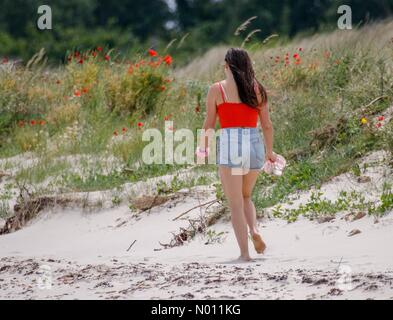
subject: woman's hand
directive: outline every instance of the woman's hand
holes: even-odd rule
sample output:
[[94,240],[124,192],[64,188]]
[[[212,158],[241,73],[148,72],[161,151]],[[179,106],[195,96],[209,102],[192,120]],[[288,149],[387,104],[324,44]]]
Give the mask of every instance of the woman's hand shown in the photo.
[[273,151],[271,152],[266,154],[266,161],[268,161],[268,160],[272,162],[275,162],[277,160],[277,156]]
[[208,157],[209,152],[209,148],[202,148],[198,146],[195,153],[198,158],[204,158]]

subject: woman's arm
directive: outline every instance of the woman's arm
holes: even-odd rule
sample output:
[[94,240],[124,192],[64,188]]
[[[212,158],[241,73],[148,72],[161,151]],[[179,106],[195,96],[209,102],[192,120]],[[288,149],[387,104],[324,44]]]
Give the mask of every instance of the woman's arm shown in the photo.
[[262,97],[258,87],[257,85],[256,88],[258,101],[260,102],[260,108],[259,115],[261,126],[263,131],[264,139],[266,150],[266,160],[270,160],[274,162],[276,161],[276,156],[274,152],[273,151],[273,140],[274,132],[272,123],[270,119],[268,105],[267,100],[266,102],[262,102]]
[[276,156],[273,152],[273,138],[274,132],[272,123],[269,116],[268,105],[267,103],[263,103],[261,107],[260,113],[259,113],[261,125],[263,132],[266,150],[266,159],[274,162],[276,160]]
[[[209,88],[209,89],[206,100],[206,116],[203,127],[205,133],[202,133],[201,140],[199,145],[201,150],[206,149],[208,148],[209,142],[209,134],[208,130],[211,129],[215,129],[217,115],[216,108],[217,89],[214,85]],[[203,140],[204,138],[204,142],[203,144]]]

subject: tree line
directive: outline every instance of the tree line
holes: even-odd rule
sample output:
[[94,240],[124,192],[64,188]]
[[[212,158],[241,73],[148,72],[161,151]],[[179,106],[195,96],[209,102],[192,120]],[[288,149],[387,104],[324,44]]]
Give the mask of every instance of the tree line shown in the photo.
[[351,5],[354,25],[364,24],[374,20],[386,18],[393,13],[393,0],[247,0],[77,0],[46,0],[45,4],[52,8],[52,30],[39,30],[36,25],[38,17],[37,8],[44,3],[40,0],[0,0],[0,56],[11,56],[27,59],[44,46],[50,58],[60,60],[64,58],[66,50],[77,48],[91,48],[97,45],[103,45],[120,49],[135,51],[148,47],[165,48],[174,38],[178,42],[171,49],[182,47],[181,54],[185,58],[199,53],[214,45],[233,42],[236,38],[234,33],[238,26],[251,17],[258,17],[250,21],[249,30],[258,30],[253,37],[259,41],[272,34],[278,34],[282,37],[292,37],[300,33],[310,33],[335,27],[338,18],[337,9],[342,4]]

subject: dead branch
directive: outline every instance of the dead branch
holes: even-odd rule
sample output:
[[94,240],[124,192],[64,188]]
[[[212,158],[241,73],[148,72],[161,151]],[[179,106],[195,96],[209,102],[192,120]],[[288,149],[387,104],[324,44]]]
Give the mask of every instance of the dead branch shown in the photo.
[[134,240],[127,250],[126,251],[128,252],[136,242],[138,240]]
[[[165,249],[183,245],[187,241],[192,239],[196,234],[200,233],[204,233],[208,227],[212,225],[226,213],[226,209],[223,205],[220,209],[215,212],[206,216],[201,215],[198,219],[188,219],[189,225],[187,228],[180,227],[179,233],[176,234],[172,232],[172,238],[170,242],[166,244],[159,242],[160,245]],[[157,251],[161,249],[155,249]]]
[[210,201],[196,206],[182,213],[173,219],[171,220],[174,221],[185,215],[190,212],[194,210],[195,209],[208,205],[211,205],[219,201],[216,199],[211,201]]
[[152,196],[148,195],[139,197],[131,201],[133,207],[143,212],[145,211],[149,211],[149,214],[152,208],[163,204],[178,197],[178,195],[174,195],[164,196],[160,195],[156,194],[158,195]]
[[[368,110],[372,105],[381,100],[384,100],[388,98],[387,94],[382,96],[378,97],[371,101],[371,102],[364,106],[360,109],[360,113],[367,113],[371,110]],[[370,113],[371,115],[375,113]]]

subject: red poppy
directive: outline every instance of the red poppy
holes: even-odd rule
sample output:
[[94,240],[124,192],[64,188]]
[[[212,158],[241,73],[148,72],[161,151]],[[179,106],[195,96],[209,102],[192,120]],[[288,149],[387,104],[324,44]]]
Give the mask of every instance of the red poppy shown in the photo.
[[195,112],[198,113],[200,112],[200,107],[198,106],[195,107]]
[[97,52],[95,51],[94,52],[93,50],[92,55],[94,58],[97,56]]
[[118,131],[116,129],[113,133],[114,136],[118,136]]
[[104,51],[103,50],[103,48],[99,46],[98,48],[97,46],[97,51],[100,52]]
[[303,48],[300,47],[298,50],[301,52],[303,51]]
[[88,94],[89,89],[87,87],[83,87],[85,88],[82,88],[82,93],[86,94],[87,92]]
[[165,91],[166,89],[166,88],[163,84],[160,89],[161,91]]
[[132,74],[133,72],[133,67],[131,64],[130,67],[128,69],[128,74]]
[[72,57],[70,56],[69,55],[67,59],[69,63],[70,62],[72,61]]
[[300,58],[299,54],[296,53],[292,56],[296,59],[299,59]]
[[171,56],[170,55],[166,55],[163,60],[164,60],[164,61],[167,65],[171,65],[172,64],[172,60],[173,60]]
[[76,58],[80,56],[80,53],[77,51],[75,51],[74,56]]
[[123,134],[127,132],[127,128],[123,127],[122,130]]
[[167,83],[171,83],[171,80],[169,79],[165,79],[166,84]]
[[83,64],[84,60],[82,59],[80,59],[78,63],[81,64]]
[[379,121],[376,125],[377,128],[380,128],[382,125],[381,121],[380,123]]
[[137,126],[140,128],[143,127],[143,123],[142,122],[138,122]]
[[80,97],[81,96],[81,92],[79,90],[75,90],[74,95],[76,97]]
[[155,50],[151,49],[149,49],[148,52],[151,57],[156,57],[158,54]]
[[110,61],[110,56],[109,55],[105,55],[105,59],[106,61]]
[[300,62],[302,62],[300,58],[299,58],[295,61],[295,65],[298,65],[302,63]]
[[33,127],[36,123],[36,121],[35,120],[31,120],[30,123]]
[[384,121],[385,117],[384,119],[384,116],[379,116],[378,119],[378,121]]
[[40,120],[39,124],[42,126],[46,124],[47,123],[43,120]]

